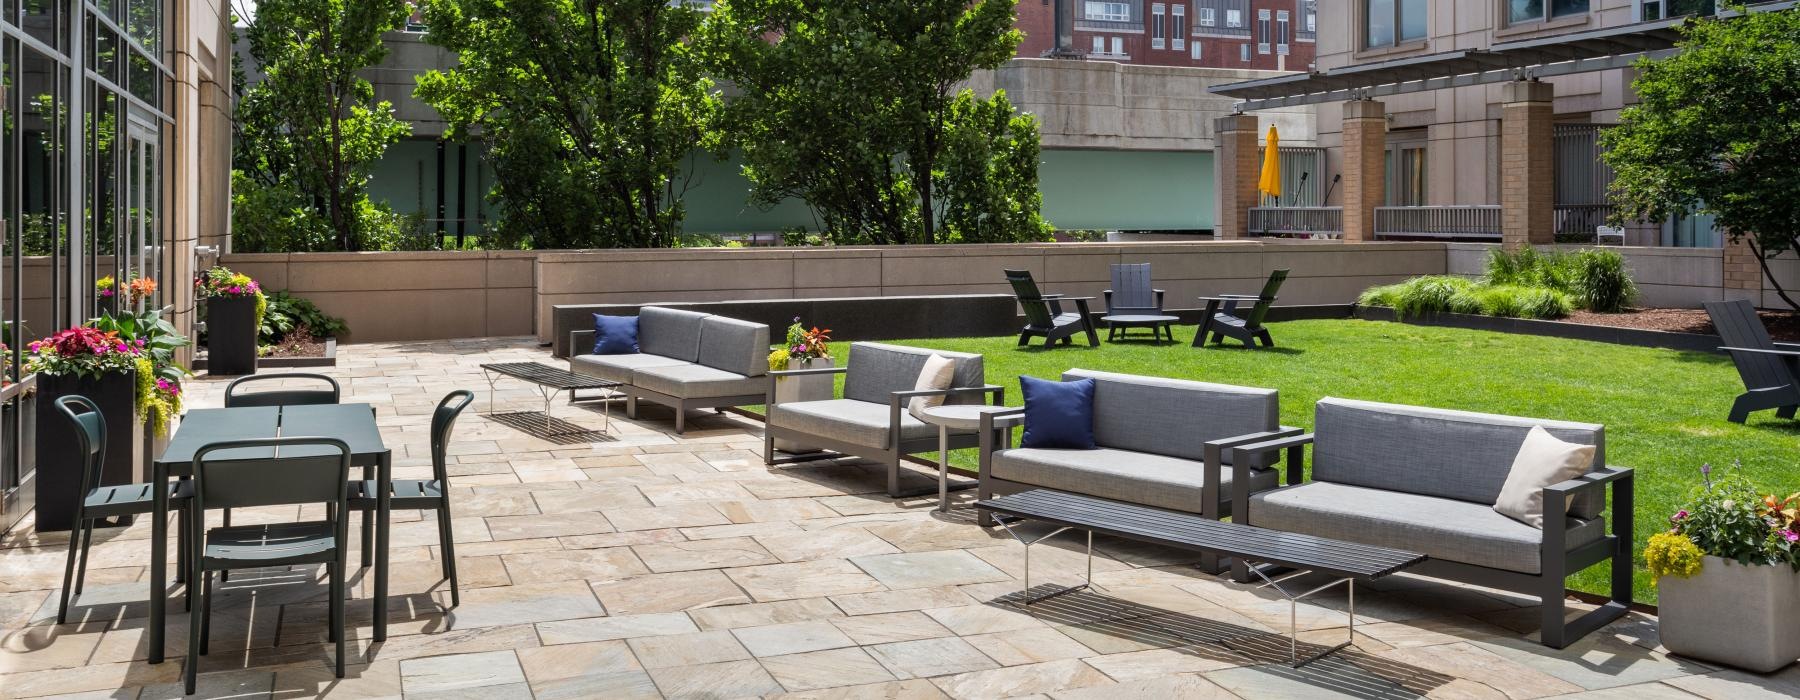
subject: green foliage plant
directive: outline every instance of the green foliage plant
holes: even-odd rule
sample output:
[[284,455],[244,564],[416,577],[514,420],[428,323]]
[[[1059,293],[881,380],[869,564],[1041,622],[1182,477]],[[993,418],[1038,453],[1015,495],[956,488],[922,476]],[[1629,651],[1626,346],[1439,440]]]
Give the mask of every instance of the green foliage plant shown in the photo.
[[297,330],[305,330],[315,337],[320,338],[341,336],[348,331],[347,326],[343,319],[324,314],[312,301],[292,295],[283,289],[267,295],[268,301],[267,309],[259,326],[259,346],[276,345]]
[[[1715,475],[1709,464],[1701,467],[1702,484],[1692,492],[1688,502],[1669,518],[1671,527],[1666,534],[1688,540],[1698,553],[1733,560],[1743,565],[1785,565],[1800,573],[1800,492],[1783,497],[1761,491],[1744,475],[1741,465],[1735,463],[1726,473]],[[1697,573],[1701,567],[1695,552],[1667,540],[1657,543],[1661,551],[1645,551],[1654,575],[1688,576]]]

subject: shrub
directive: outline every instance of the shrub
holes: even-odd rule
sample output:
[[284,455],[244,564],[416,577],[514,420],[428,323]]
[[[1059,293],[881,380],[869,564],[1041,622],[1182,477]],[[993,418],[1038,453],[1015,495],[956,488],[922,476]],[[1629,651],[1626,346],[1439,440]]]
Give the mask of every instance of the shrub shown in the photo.
[[1499,317],[1544,319],[1557,318],[1567,315],[1571,307],[1568,295],[1552,289],[1541,287],[1502,284],[1498,285],[1483,285],[1473,289],[1473,296],[1478,303],[1482,314]]
[[1375,286],[1369,288],[1360,294],[1356,303],[1360,306],[1367,306],[1394,307],[1401,284]]
[[340,336],[348,330],[342,319],[326,315],[311,301],[290,295],[287,291],[277,291],[267,295],[268,305],[259,329],[259,345],[276,345],[297,329],[307,329],[314,336],[320,338]]
[[1423,276],[1399,284],[1392,304],[1397,316],[1403,317],[1442,312],[1450,309],[1450,302],[1452,298],[1473,288],[1475,283],[1465,278],[1450,276]]
[[1629,274],[1622,255],[1614,251],[1589,249],[1569,256],[1571,271],[1571,289],[1565,290],[1575,296],[1580,307],[1596,312],[1613,313],[1623,311],[1636,297],[1637,289]]

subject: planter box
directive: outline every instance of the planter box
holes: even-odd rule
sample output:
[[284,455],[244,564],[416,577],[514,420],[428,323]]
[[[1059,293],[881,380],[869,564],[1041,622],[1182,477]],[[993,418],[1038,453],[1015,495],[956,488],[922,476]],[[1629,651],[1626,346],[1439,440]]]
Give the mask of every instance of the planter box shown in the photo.
[[142,449],[145,443],[143,424],[135,412],[136,372],[107,374],[99,379],[37,375],[36,418],[37,469],[36,474],[36,530],[41,531],[63,531],[72,528],[76,499],[80,497],[83,461],[77,450],[75,428],[55,406],[55,399],[74,394],[85,396],[98,405],[107,425],[107,443],[100,485],[118,485],[148,481]]
[[[324,355],[317,357],[259,357],[256,364],[258,368],[302,368],[335,367],[338,340],[334,337],[324,339]],[[196,372],[208,369],[208,359],[204,354],[194,359],[192,369]]]
[[[835,381],[835,375],[818,375],[780,378],[776,380],[776,398],[778,403],[827,400],[833,398]],[[804,454],[822,451],[819,447],[810,446],[783,439],[777,439],[772,442],[776,450],[791,454]],[[832,359],[820,359],[805,363],[791,359],[788,364],[789,370],[830,368],[834,366]]]
[[1800,605],[1800,575],[1787,566],[1745,566],[1723,558],[1706,555],[1701,573],[1689,578],[1665,577],[1659,580],[1659,634],[1663,645],[1675,654],[1765,674],[1780,669],[1800,658]]
[[237,375],[254,374],[257,366],[257,346],[258,330],[256,322],[254,297],[216,297],[207,300],[208,370],[209,375]]
[[1384,307],[1355,306],[1352,314],[1354,318],[1376,321],[1393,321],[1416,325],[1449,327],[1602,342],[1613,344],[1715,353],[1722,342],[1718,336],[1576,323],[1563,321],[1499,317],[1442,312],[1399,318],[1393,309]]

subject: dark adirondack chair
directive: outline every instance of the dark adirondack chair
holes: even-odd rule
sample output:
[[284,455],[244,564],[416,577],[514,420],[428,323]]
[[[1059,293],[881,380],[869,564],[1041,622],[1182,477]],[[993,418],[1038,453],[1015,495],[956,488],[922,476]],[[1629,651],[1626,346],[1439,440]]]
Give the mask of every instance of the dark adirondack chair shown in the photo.
[[[1018,344],[1026,345],[1032,337],[1044,337],[1047,348],[1057,343],[1070,344],[1072,335],[1084,332],[1091,346],[1099,346],[1099,339],[1091,318],[1088,303],[1093,297],[1066,297],[1060,294],[1042,295],[1028,270],[1005,270],[1006,278],[1012,286],[1026,317],[1027,324],[1022,330]],[[1065,300],[1075,302],[1077,312],[1064,312],[1062,304]]]
[[1164,331],[1169,331],[1169,339],[1173,341],[1172,326],[1179,319],[1163,312],[1164,290],[1153,288],[1150,263],[1111,264],[1111,288],[1104,291],[1107,313],[1101,320],[1108,327],[1108,341],[1117,340],[1131,328],[1149,327],[1160,341]]
[[[1275,346],[1264,322],[1269,308],[1278,297],[1279,290],[1289,273],[1288,268],[1273,271],[1260,294],[1254,295],[1225,294],[1212,297],[1200,297],[1207,305],[1200,328],[1193,343],[1193,347],[1202,347],[1210,334],[1213,343],[1221,343],[1227,337],[1241,341],[1248,347],[1256,348],[1258,340],[1264,348]],[[1243,303],[1252,303],[1250,310],[1240,315],[1239,306]]]
[[1750,301],[1705,302],[1704,306],[1724,344],[1720,349],[1731,355],[1746,389],[1734,402],[1728,418],[1732,422],[1745,423],[1751,412],[1776,409],[1779,418],[1792,419],[1800,405],[1800,344],[1773,342]]

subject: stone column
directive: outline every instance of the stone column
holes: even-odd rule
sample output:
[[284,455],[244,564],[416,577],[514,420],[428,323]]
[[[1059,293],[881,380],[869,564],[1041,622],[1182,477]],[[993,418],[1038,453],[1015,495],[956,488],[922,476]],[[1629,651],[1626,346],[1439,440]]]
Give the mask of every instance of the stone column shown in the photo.
[[1344,103],[1342,126],[1343,152],[1343,192],[1342,199],[1343,241],[1371,241],[1375,239],[1374,210],[1386,202],[1385,179],[1386,116],[1383,103],[1372,100],[1353,100]]
[[1549,245],[1554,243],[1554,192],[1553,85],[1536,81],[1516,81],[1506,84],[1502,108],[1501,165],[1502,242],[1505,249],[1514,250],[1530,245]]
[[1728,237],[1723,246],[1722,267],[1722,281],[1725,299],[1747,299],[1762,307],[1763,276],[1759,260],[1750,245],[1748,238],[1741,236],[1734,241]]
[[1230,115],[1216,119],[1214,171],[1216,214],[1215,232],[1218,239],[1237,239],[1250,237],[1248,209],[1258,204],[1257,185],[1260,171],[1258,121],[1256,117],[1249,115]]

